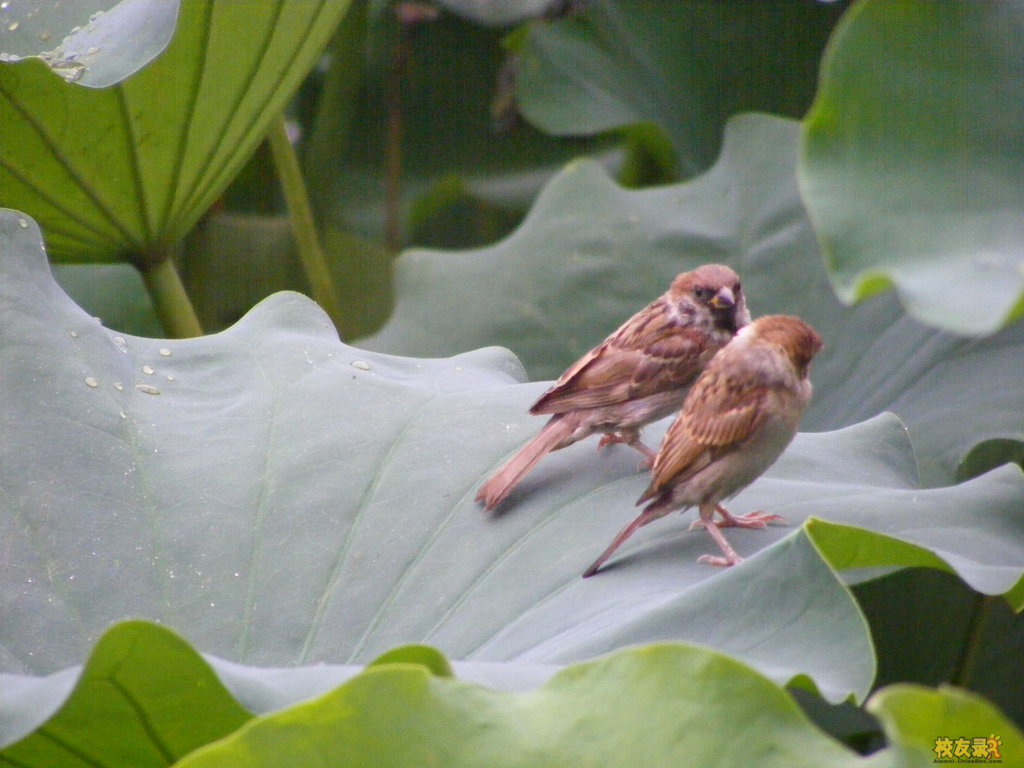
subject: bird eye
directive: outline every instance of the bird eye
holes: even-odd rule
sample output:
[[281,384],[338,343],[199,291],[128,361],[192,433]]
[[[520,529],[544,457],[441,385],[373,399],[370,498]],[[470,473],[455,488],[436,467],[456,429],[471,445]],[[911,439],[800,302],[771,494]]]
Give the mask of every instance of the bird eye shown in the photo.
[[737,282],[734,287],[734,293],[738,294],[741,290],[741,283]]
[[703,298],[706,292],[706,288],[697,286],[694,291],[695,298]]

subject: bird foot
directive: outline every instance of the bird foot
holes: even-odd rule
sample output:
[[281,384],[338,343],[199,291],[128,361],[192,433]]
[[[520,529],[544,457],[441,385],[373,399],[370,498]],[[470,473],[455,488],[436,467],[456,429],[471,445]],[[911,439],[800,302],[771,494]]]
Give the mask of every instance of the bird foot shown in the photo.
[[[768,522],[784,521],[783,516],[756,511],[742,515],[725,514],[722,521],[715,524],[720,528],[731,527],[761,529],[765,528]],[[697,519],[690,524],[689,530],[693,530],[706,527],[703,519]]]
[[721,527],[728,527],[751,528],[761,529],[766,527],[768,522],[779,521],[785,521],[782,516],[775,514],[769,514],[761,512],[752,512],[747,514],[738,516],[731,516],[717,524]]
[[714,566],[727,567],[743,562],[743,558],[737,555],[732,558],[725,556],[715,556],[706,554],[699,557],[697,561],[700,564],[706,564]]
[[701,515],[705,530],[712,537],[722,553],[722,556],[703,555],[698,558],[698,563],[720,566],[731,566],[742,562],[743,558],[738,555],[728,542],[713,518],[714,510],[708,507],[701,507]]
[[717,505],[716,510],[724,520],[718,523],[719,527],[760,528],[765,528],[768,522],[780,521],[784,521],[783,517],[777,514],[771,514],[760,511],[756,511],[741,515],[733,515],[720,505]]
[[638,434],[618,432],[610,432],[602,435],[597,447],[599,451],[605,446],[619,443],[623,443],[632,447],[644,455],[645,459],[639,464],[638,470],[646,470],[652,467],[655,459],[656,453],[641,442]]

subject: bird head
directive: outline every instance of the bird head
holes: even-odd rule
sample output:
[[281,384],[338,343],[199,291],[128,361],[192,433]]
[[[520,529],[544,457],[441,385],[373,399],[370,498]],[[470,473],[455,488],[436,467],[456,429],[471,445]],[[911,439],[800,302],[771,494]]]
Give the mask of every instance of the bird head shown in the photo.
[[797,317],[782,315],[769,315],[758,318],[748,331],[759,340],[772,344],[781,349],[800,376],[805,379],[808,374],[811,360],[822,347],[822,338],[809,324]]
[[730,267],[718,264],[706,264],[694,270],[678,275],[672,286],[673,290],[683,296],[691,297],[699,305],[706,306],[710,312],[716,326],[721,329],[734,333],[751,322],[751,316],[747,308],[739,277]]

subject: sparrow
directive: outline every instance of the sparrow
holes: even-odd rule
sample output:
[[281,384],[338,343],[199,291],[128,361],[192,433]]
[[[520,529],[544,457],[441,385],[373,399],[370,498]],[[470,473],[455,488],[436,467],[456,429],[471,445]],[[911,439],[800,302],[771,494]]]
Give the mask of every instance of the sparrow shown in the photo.
[[[651,469],[652,480],[636,504],[650,504],[614,538],[610,545],[583,574],[584,579],[594,574],[622,543],[639,528],[674,511],[697,506],[700,518],[692,526],[706,529],[724,556],[701,555],[698,562],[726,566],[743,561],[722,534],[720,527],[764,528],[767,522],[783,518],[759,512],[733,517],[721,504],[750,484],[773,464],[796,434],[797,426],[813,393],[808,377],[811,360],[821,347],[821,338],[812,327],[797,317],[770,315],[759,318],[739,331],[734,339],[713,358],[687,394],[680,411],[666,433]],[[722,518],[721,523],[714,520],[716,510]]]
[[614,443],[626,443],[644,454],[649,467],[655,453],[640,442],[641,427],[678,409],[688,389],[714,354],[731,340],[737,330],[751,322],[738,275],[726,265],[708,264],[676,276],[668,291],[634,315],[609,336],[572,365],[530,408],[530,414],[550,414],[550,418],[538,434],[499,468],[481,487],[476,497],[489,511],[498,505],[546,453],[564,448],[593,434],[603,433],[598,448]]

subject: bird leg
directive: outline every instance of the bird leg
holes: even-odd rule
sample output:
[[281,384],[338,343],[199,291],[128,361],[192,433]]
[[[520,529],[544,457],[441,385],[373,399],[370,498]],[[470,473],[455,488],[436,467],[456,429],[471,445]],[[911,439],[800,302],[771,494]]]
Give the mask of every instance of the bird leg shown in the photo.
[[698,558],[698,563],[720,566],[730,566],[742,562],[743,558],[738,555],[728,542],[713,518],[714,512],[723,510],[720,506],[705,505],[700,508],[701,521],[705,529],[714,540],[723,553],[724,557],[708,555],[703,555]]
[[598,444],[599,450],[605,446],[617,443],[624,443],[634,448],[645,456],[645,461],[641,464],[640,469],[648,469],[653,465],[656,453],[649,448],[640,441],[640,432],[636,429],[625,429],[614,432],[606,432],[601,438]]
[[601,555],[583,574],[582,578],[588,578],[596,573],[604,563],[615,551],[625,541],[639,528],[654,520],[663,516],[665,512],[652,510],[653,505],[646,509],[620,531]]
[[[784,521],[783,517],[777,514],[771,514],[759,511],[755,511],[742,515],[735,516],[730,513],[721,505],[716,505],[715,509],[723,518],[722,522],[717,523],[719,528],[726,527],[755,528],[765,528],[768,522],[779,521]],[[702,518],[691,523],[690,530],[705,527],[705,522]]]

